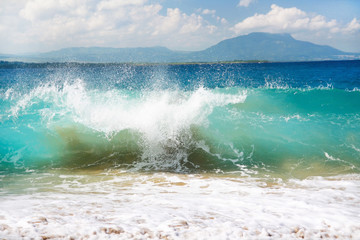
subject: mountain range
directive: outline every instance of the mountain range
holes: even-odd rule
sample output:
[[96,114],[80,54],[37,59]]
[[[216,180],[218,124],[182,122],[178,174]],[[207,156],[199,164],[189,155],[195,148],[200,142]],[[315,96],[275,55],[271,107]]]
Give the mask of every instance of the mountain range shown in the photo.
[[120,62],[149,63],[191,62],[206,62],[229,61],[248,61],[252,60],[267,61],[303,61],[326,60],[339,60],[360,59],[360,53],[347,53],[331,47],[314,44],[309,42],[296,40],[289,34],[251,33],[250,34],[224,40],[213,46],[201,51],[190,51],[188,52],[174,51],[164,47],[130,48],[81,47],[71,48],[65,48],[60,50],[42,53],[23,55],[8,55],[0,54],[0,60],[9,61],[40,62],[95,62],[99,63]]

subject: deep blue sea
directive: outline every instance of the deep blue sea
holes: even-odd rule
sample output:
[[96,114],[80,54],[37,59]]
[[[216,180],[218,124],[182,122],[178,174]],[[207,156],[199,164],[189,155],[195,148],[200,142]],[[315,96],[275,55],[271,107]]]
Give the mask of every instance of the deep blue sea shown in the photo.
[[[145,239],[149,237],[175,239],[219,239],[243,237],[258,238],[291,238],[302,237],[319,238],[325,233],[333,238],[360,237],[359,214],[360,174],[360,61],[322,61],[322,62],[198,64],[168,65],[53,63],[18,63],[0,62],[0,205],[0,237],[17,239],[23,235],[38,238],[45,236],[59,238],[114,237]],[[237,218],[246,215],[249,219]],[[23,210],[16,210],[18,204]]]

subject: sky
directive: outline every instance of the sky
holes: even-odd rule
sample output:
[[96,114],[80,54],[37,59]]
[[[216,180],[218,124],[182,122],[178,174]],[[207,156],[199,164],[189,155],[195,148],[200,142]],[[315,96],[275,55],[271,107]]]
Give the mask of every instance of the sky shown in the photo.
[[205,49],[225,39],[247,34],[254,32],[289,33],[296,39],[334,47],[347,52],[360,52],[360,0],[354,0],[181,0],[0,0],[0,53],[14,54],[40,52],[44,52],[69,47],[144,47],[163,46],[173,50],[189,51]]

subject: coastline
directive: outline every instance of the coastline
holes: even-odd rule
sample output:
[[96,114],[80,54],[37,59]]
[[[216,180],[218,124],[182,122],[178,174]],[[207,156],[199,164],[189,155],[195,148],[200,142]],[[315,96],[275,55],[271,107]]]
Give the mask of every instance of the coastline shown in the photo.
[[259,60],[247,60],[225,61],[221,61],[199,62],[142,62],[93,62],[71,61],[27,61],[14,59],[10,60],[0,59],[0,65],[12,64],[27,65],[51,65],[58,66],[62,65],[66,66],[77,65],[81,66],[90,65],[88,66],[97,65],[101,65],[105,66],[118,65],[143,66],[163,66],[170,65],[168,66],[185,65],[205,65],[228,64],[251,64],[282,63],[286,64],[287,63],[315,63],[320,62],[318,63],[325,62],[355,62],[360,61],[359,59],[345,60],[333,60],[329,59],[325,60],[318,60],[296,61],[281,61]]

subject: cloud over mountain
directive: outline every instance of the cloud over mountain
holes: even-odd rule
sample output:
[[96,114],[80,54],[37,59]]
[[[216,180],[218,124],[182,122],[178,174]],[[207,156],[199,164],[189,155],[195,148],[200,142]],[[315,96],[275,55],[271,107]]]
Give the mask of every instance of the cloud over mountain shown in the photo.
[[249,17],[238,23],[231,29],[238,34],[241,33],[246,33],[255,31],[276,32],[294,32],[307,30],[310,31],[327,30],[331,32],[335,32],[339,30],[338,24],[336,20],[327,21],[325,17],[320,15],[311,16],[305,12],[295,7],[291,8],[283,8],[274,4],[273,4],[270,11],[265,14],[256,14],[253,16]]
[[[275,33],[290,33],[298,39],[340,47],[349,51],[355,48],[360,37],[360,18],[356,17],[346,22],[326,17],[320,14],[307,12],[297,7],[283,7],[272,3],[267,13],[252,9],[250,16],[244,17],[240,15],[234,20],[219,9],[209,7],[182,9],[183,6],[165,6],[166,2],[155,0],[65,0],[18,0],[16,1],[0,1],[0,53],[16,53],[38,51],[46,51],[68,47],[87,47],[91,46],[110,47],[138,47],[165,46],[171,49],[182,50],[202,50],[224,39],[257,31]],[[234,11],[245,11],[243,7],[248,7],[246,11],[263,0],[242,0],[232,6],[227,3]],[[349,49],[344,48],[349,45]]]
[[302,40],[311,41],[320,44],[333,44],[336,42],[344,41],[346,38],[349,42],[354,41],[359,41],[360,37],[360,20],[353,18],[352,21],[346,24],[338,22],[337,20],[333,19],[328,20],[325,16],[317,14],[305,12],[295,7],[287,8],[282,7],[272,3],[270,11],[264,14],[259,14],[257,13],[239,22],[230,28],[235,34],[247,34],[253,32],[285,33],[290,33],[297,38]]

